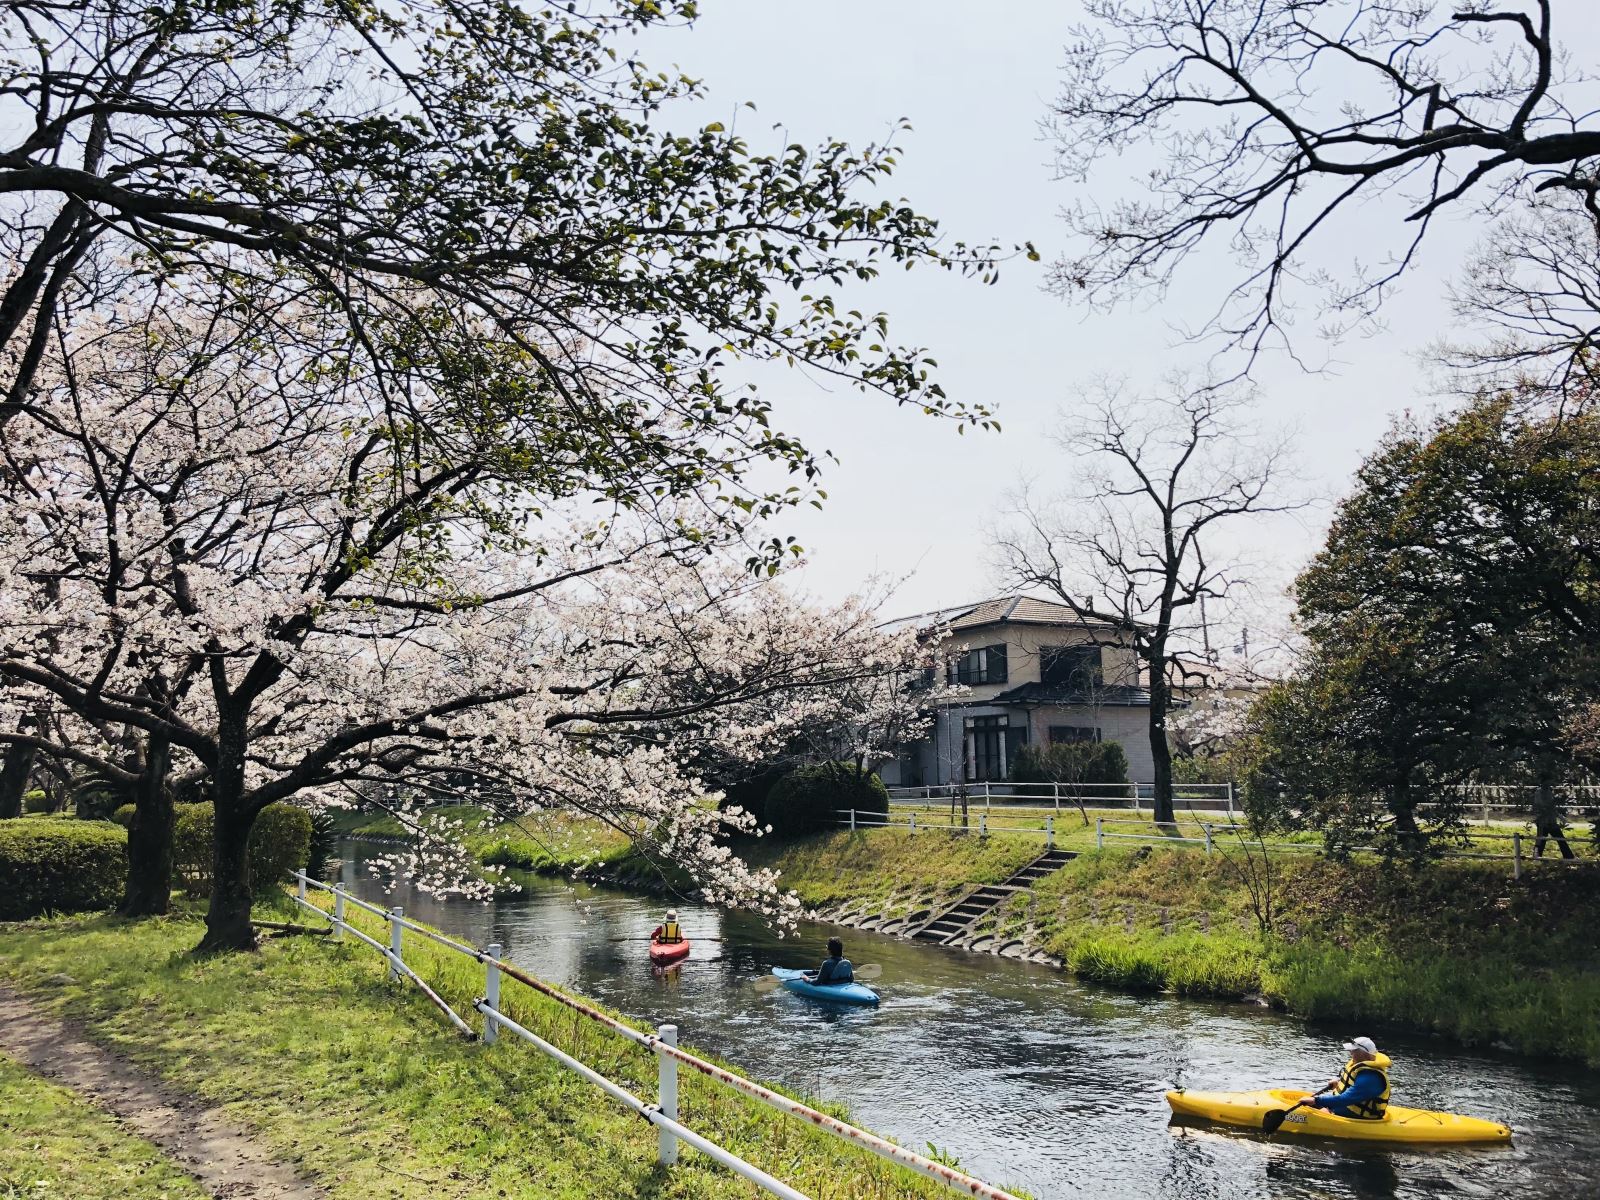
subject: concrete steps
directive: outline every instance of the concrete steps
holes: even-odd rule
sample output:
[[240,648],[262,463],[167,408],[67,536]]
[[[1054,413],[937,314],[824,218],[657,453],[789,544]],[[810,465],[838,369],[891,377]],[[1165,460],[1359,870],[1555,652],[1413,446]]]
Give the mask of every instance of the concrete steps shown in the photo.
[[1040,879],[1057,870],[1076,855],[1071,852],[1051,849],[1022,868],[1002,883],[980,887],[967,895],[912,934],[913,939],[943,944],[952,944],[968,934],[980,919],[1016,892],[1029,888]]

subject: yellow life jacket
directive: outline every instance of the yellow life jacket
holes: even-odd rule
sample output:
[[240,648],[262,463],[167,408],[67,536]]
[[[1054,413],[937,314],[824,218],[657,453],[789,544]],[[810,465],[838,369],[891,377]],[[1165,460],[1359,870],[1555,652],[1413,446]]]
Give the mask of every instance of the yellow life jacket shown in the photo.
[[1385,1116],[1390,1095],[1390,1084],[1387,1072],[1393,1061],[1386,1055],[1379,1053],[1374,1059],[1358,1063],[1352,1060],[1346,1063],[1339,1076],[1334,1092],[1341,1093],[1351,1087],[1360,1071],[1376,1071],[1383,1079],[1384,1086],[1381,1093],[1373,1099],[1347,1105],[1342,1114],[1359,1119],[1377,1120]]
[[680,925],[676,922],[663,922],[658,942],[662,944],[677,944],[683,940]]

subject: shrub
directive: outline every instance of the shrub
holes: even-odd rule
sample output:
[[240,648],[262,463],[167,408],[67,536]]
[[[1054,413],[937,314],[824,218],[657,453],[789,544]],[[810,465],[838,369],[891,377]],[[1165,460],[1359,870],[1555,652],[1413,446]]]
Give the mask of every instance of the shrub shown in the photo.
[[858,812],[886,816],[888,812],[888,793],[876,773],[857,769],[853,763],[829,762],[799,767],[775,783],[755,813],[762,825],[770,825],[775,836],[794,837],[836,828],[839,810],[854,809]]
[[25,792],[23,800],[23,812],[30,814],[42,814],[54,811],[53,804],[53,797],[46,790],[36,789]]
[[129,803],[120,806],[114,810],[109,819],[125,829],[130,828],[135,811],[135,804]]
[[1011,773],[1012,782],[1024,783],[1103,784],[1124,784],[1128,782],[1128,766],[1126,756],[1120,744],[1115,742],[1085,742],[1055,743],[1048,746],[1023,746],[1019,752]]
[[[311,820],[307,812],[289,805],[273,804],[262,811],[252,828],[249,844],[249,860],[252,885],[258,888],[276,883],[292,869],[304,868],[308,859],[311,835]],[[211,884],[214,818],[211,803],[176,805],[173,852],[175,869],[185,891],[194,896],[209,896]]]
[[0,919],[15,920],[46,914],[108,909],[119,900],[127,869],[126,832],[109,823],[47,818],[33,821],[0,821]]

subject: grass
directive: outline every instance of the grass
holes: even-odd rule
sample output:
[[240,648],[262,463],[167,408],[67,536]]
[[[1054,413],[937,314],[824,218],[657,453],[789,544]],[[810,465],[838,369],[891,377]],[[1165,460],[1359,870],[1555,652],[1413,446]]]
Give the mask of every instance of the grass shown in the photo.
[[808,908],[828,908],[848,903],[858,910],[896,917],[951,901],[978,885],[1002,881],[1043,852],[1039,840],[1020,835],[997,834],[987,838],[942,831],[911,832],[902,828],[834,832],[786,842],[763,839],[739,848],[751,865],[775,867],[782,872],[781,885],[794,890]]
[[1415,871],[1372,863],[1341,864],[1311,857],[1276,860],[1278,917],[1271,935],[1262,935],[1239,877],[1223,857],[1161,848],[1148,853],[1113,849],[1081,856],[1000,911],[995,927],[1013,937],[1028,929],[1035,941],[1085,977],[1130,988],[1227,997],[1255,994],[1306,1017],[1439,1033],[1469,1044],[1501,1044],[1529,1053],[1600,1061],[1600,961],[1592,931],[1600,924],[1600,882],[1590,872],[1551,867],[1530,871],[1517,883],[1493,866],[1447,863]]
[[[68,918],[0,928],[0,975],[37,1001],[82,1023],[91,1035],[181,1088],[223,1105],[286,1160],[295,1161],[338,1200],[445,1200],[449,1198],[746,1197],[750,1186],[691,1151],[670,1171],[655,1165],[655,1130],[535,1050],[511,1038],[489,1048],[463,1041],[411,985],[389,984],[380,957],[354,941],[294,938],[268,942],[259,954],[196,958],[187,952],[201,935],[196,916],[184,914],[132,924],[107,917]],[[941,1194],[932,1184],[685,1072],[680,1078],[680,1110],[691,1127],[816,1197],[897,1200]],[[508,982],[503,1002],[508,1014],[644,1098],[653,1096],[656,1068],[652,1056],[546,999]],[[463,1014],[482,987],[482,968],[419,938],[408,939],[407,960]],[[47,982],[69,961],[74,982]]]
[[123,1130],[114,1119],[10,1059],[0,1056],[0,1196],[8,1200],[57,1200],[60,1196],[81,1200],[202,1200],[207,1194],[195,1179],[165,1157],[156,1146]]

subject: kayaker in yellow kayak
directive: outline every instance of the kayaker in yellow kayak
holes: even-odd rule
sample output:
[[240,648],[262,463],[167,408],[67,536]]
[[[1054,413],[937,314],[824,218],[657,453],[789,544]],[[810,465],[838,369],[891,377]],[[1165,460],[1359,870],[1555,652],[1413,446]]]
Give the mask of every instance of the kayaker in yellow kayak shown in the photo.
[[805,978],[810,982],[819,986],[846,984],[854,981],[853,967],[849,960],[844,958],[842,941],[837,937],[831,937],[827,943],[827,957],[816,972],[805,972]]
[[1387,1111],[1390,1094],[1388,1070],[1392,1063],[1388,1056],[1379,1052],[1372,1038],[1361,1036],[1343,1044],[1343,1048],[1350,1057],[1339,1075],[1329,1082],[1328,1087],[1334,1094],[1316,1097],[1310,1101],[1311,1105],[1348,1118],[1370,1120],[1381,1120]]

